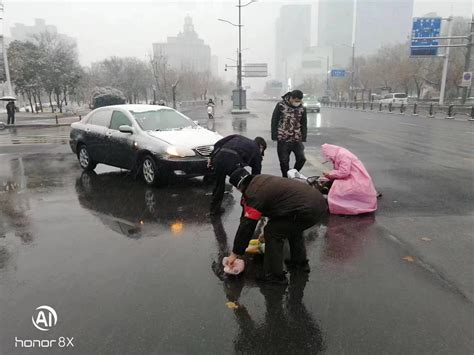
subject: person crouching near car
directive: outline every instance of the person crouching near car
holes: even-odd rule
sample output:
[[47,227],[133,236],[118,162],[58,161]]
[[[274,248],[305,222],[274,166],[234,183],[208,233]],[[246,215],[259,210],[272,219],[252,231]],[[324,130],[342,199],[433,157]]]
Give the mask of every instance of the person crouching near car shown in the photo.
[[348,150],[339,146],[328,144],[324,144],[321,146],[323,158],[330,160],[333,164],[333,169],[323,175],[332,182],[328,195],[328,202],[330,213],[334,214],[349,215],[355,215],[377,211],[377,192],[375,188],[371,177],[362,163],[355,155]]
[[215,143],[214,148],[209,160],[208,166],[214,170],[216,179],[216,183],[213,194],[210,210],[210,215],[217,215],[222,214],[225,210],[221,205],[223,200],[225,189],[225,183],[227,176],[230,176],[235,169],[248,166],[252,169],[252,174],[257,175],[261,173],[263,156],[267,146],[266,141],[261,137],[257,137],[253,140],[244,136],[235,134],[223,138]]
[[286,284],[287,280],[283,268],[283,250],[284,240],[288,238],[290,249],[290,259],[285,261],[289,268],[297,268],[306,272],[310,272],[303,236],[303,232],[317,223],[327,211],[327,205],[325,199],[319,191],[302,182],[285,178],[267,175],[250,175],[244,168],[239,168],[230,175],[230,183],[242,192],[241,204],[243,209],[240,223],[234,241],[232,252],[228,258],[227,264],[231,267],[235,261],[243,256],[260,218],[267,217],[268,221],[264,231],[265,242],[264,273],[257,278],[261,281],[282,284]]

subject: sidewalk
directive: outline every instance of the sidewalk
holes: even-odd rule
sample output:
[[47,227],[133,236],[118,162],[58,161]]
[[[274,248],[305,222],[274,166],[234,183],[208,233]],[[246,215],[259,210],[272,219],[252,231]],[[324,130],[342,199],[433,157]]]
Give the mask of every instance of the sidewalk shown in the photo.
[[73,116],[57,113],[59,114],[51,113],[40,113],[36,114],[28,113],[23,113],[21,112],[16,114],[15,119],[15,125],[7,125],[7,118],[6,114],[0,114],[0,130],[9,127],[24,127],[47,126],[68,126],[74,122],[78,122],[82,116]]

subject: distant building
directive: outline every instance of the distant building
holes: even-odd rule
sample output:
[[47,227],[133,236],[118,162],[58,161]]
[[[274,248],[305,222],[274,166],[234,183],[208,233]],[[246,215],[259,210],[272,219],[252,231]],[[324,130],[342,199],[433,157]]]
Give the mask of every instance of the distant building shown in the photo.
[[187,16],[185,19],[184,30],[175,37],[168,37],[166,43],[153,43],[153,51],[154,57],[165,57],[169,66],[176,70],[189,70],[197,72],[211,72],[211,50],[209,45],[205,44],[203,40],[199,38],[197,33],[195,32],[191,17]]
[[296,70],[294,75],[294,84],[297,85],[303,83],[305,79],[317,77],[320,79],[326,78],[327,72],[332,68],[333,64],[333,47],[323,47],[313,46],[305,49],[301,56],[301,61],[299,66],[299,70]]
[[347,65],[348,61],[351,57],[352,30],[353,10],[353,0],[340,0],[336,1],[326,0],[319,0],[318,25],[318,46],[329,47],[333,47],[334,58],[333,63],[335,67],[343,67]]
[[285,5],[280,8],[280,15],[276,22],[275,67],[275,78],[286,85],[292,76],[294,71],[300,68],[302,55],[305,48],[309,47],[311,42],[311,5]]
[[216,55],[212,55],[211,58],[211,73],[214,77],[218,77],[218,57]]
[[410,38],[413,13],[414,0],[378,0],[376,1],[362,0],[357,1],[356,40],[356,51],[360,54],[372,54],[385,44],[405,43]]
[[[410,35],[414,0],[358,0],[356,6],[355,51],[356,56],[373,54],[385,44],[404,43]],[[354,6],[354,0],[319,0],[318,29],[318,46],[332,46],[334,50],[334,65],[340,67],[346,67],[350,65],[352,54],[352,37]]]
[[13,27],[10,28],[11,37],[11,41],[17,40],[22,41],[29,41],[34,40],[35,36],[40,34],[46,32],[53,34],[57,34],[60,38],[72,44],[77,44],[77,40],[74,38],[64,34],[58,33],[57,27],[53,25],[47,25],[45,19],[35,19],[34,25],[30,26],[23,24],[19,23],[15,23]]

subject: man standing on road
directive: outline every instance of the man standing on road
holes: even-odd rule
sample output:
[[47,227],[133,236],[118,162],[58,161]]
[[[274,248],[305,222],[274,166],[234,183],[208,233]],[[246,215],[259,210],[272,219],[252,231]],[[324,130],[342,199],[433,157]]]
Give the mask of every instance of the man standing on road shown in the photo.
[[10,102],[6,105],[8,120],[7,118],[7,123],[10,124],[15,124],[15,111],[16,107],[15,106],[14,101],[8,101]]
[[223,214],[224,210],[221,206],[224,194],[226,177],[231,175],[234,170],[246,166],[250,166],[252,170],[252,174],[257,175],[261,173],[262,163],[264,152],[267,146],[265,140],[261,137],[257,137],[253,140],[240,135],[230,135],[220,140],[214,145],[214,149],[208,165],[214,169],[216,176],[216,183],[213,194],[213,199],[211,203],[211,215]]
[[290,250],[290,259],[286,262],[289,268],[294,268],[309,273],[309,268],[303,235],[304,231],[317,223],[327,210],[327,204],[321,193],[307,184],[299,181],[268,175],[251,175],[244,169],[237,169],[230,177],[230,182],[243,193],[241,203],[243,211],[238,230],[235,237],[232,251],[227,261],[227,266],[232,267],[236,259],[243,256],[256,227],[261,217],[268,217],[269,220],[264,230],[265,245],[264,266],[264,274],[259,277],[260,281],[282,284],[286,284],[287,280],[283,268],[283,250],[284,240],[288,239]]
[[296,158],[294,169],[300,171],[306,162],[303,142],[306,142],[307,134],[307,116],[306,109],[302,106],[303,92],[299,90],[294,90],[285,94],[275,108],[272,117],[271,131],[273,141],[277,141],[277,151],[280,163],[281,171],[283,177],[287,177],[287,173],[289,169],[290,154],[293,152]]

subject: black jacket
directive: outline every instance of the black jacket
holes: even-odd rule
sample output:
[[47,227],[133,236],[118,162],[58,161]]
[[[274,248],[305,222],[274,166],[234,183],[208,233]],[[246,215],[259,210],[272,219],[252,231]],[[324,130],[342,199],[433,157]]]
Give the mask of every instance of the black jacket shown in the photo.
[[215,143],[213,152],[211,155],[211,163],[216,164],[215,159],[218,155],[219,151],[223,148],[235,151],[242,161],[243,165],[251,167],[252,170],[252,174],[257,175],[261,173],[262,165],[262,157],[259,145],[255,141],[243,136],[239,135],[229,135]]
[[[290,93],[288,93],[283,96],[281,101],[276,105],[272,115],[271,132],[273,141],[289,141],[306,142],[307,136],[307,111],[303,106],[295,107],[289,103]],[[289,139],[281,136],[284,135],[296,136],[296,138]]]
[[305,183],[300,181],[268,175],[259,175],[253,177],[243,194],[241,203],[243,208],[243,215],[234,241],[233,252],[241,256],[245,251],[256,227],[258,221],[262,216],[271,218],[282,218],[295,219],[298,217],[312,216],[318,218],[327,211],[327,205],[325,199],[319,191]]

